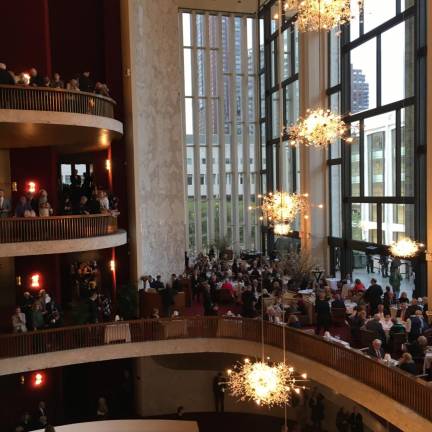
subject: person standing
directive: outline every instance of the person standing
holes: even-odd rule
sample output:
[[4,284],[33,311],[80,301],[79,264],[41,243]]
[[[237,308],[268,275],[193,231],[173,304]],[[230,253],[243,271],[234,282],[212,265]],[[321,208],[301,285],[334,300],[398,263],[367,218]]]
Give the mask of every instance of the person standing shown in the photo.
[[317,301],[316,299],[315,309],[317,320],[315,335],[319,335],[322,329],[329,332],[331,324],[331,312],[329,302],[325,298],[325,292],[320,292]]
[[213,382],[213,391],[215,403],[215,411],[218,412],[223,413],[224,411],[224,399],[226,388],[226,380],[222,372],[220,372],[214,377]]
[[14,333],[18,333],[27,332],[26,319],[26,315],[22,312],[20,307],[17,307],[13,316],[12,314],[12,325]]
[[10,216],[11,209],[11,205],[10,200],[5,197],[5,193],[3,189],[0,189],[0,218],[6,218]]
[[381,286],[377,283],[376,279],[372,278],[371,280],[371,284],[367,290],[366,289],[365,297],[366,301],[370,304],[370,314],[373,315],[377,313],[378,305],[382,303],[382,302],[381,298],[383,294],[383,290]]
[[37,70],[35,68],[31,68],[29,73],[30,75],[30,80],[29,85],[35,87],[42,87],[44,86],[44,82],[43,77],[39,75]]
[[351,432],[362,432],[364,431],[362,414],[361,416],[357,409],[354,405],[352,414],[350,415],[349,422],[351,428]]

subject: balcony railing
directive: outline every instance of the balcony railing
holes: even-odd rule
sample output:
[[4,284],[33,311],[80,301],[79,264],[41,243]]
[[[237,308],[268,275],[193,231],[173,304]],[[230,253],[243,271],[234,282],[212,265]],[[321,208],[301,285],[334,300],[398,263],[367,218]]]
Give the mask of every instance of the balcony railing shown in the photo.
[[114,111],[115,101],[106,97],[90,93],[57,89],[34,87],[27,87],[0,85],[0,109],[26,110],[47,111],[84,114],[114,118]]
[[75,239],[88,238],[108,235],[117,232],[117,218],[110,215],[99,214],[97,215],[88,215],[22,218],[0,218],[0,244],[10,243]]
[[[257,342],[261,340],[261,321],[249,319],[233,319],[213,317],[189,317],[176,320],[140,320],[117,323],[79,326],[25,333],[0,336],[0,358],[9,358],[75,349],[101,346],[114,342],[119,343],[155,341],[169,339],[200,338],[229,338]],[[432,389],[423,381],[403,372],[397,368],[387,366],[369,358],[355,350],[331,343],[321,338],[287,327],[285,333],[287,351],[320,363],[373,388],[406,406],[427,419],[432,421]],[[265,322],[265,344],[283,348],[283,327]]]

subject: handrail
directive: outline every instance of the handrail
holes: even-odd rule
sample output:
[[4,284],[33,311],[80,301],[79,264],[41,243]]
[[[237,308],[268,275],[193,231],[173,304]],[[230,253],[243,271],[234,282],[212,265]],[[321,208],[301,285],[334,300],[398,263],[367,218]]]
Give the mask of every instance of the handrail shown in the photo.
[[[25,333],[0,335],[0,358],[9,358],[83,348],[102,346],[108,343],[144,342],[171,339],[194,338],[228,338],[259,342],[261,338],[261,322],[257,320],[242,318],[187,317],[175,320],[141,320],[68,327]],[[358,351],[334,344],[316,336],[291,328],[285,328],[286,346],[290,352],[320,363],[367,385],[406,406],[427,419],[432,421],[432,390],[425,382],[405,373],[397,368],[389,367],[369,358]],[[265,322],[265,341],[268,345],[283,348],[283,327]]]
[[0,218],[0,244],[26,242],[58,240],[65,240],[95,237],[108,235],[117,232],[117,218],[109,214],[98,214],[92,215],[57,216],[49,217],[13,218]]
[[114,107],[116,103],[113,99],[92,93],[42,87],[27,87],[16,85],[0,85],[0,109],[48,111],[85,114],[114,118]]

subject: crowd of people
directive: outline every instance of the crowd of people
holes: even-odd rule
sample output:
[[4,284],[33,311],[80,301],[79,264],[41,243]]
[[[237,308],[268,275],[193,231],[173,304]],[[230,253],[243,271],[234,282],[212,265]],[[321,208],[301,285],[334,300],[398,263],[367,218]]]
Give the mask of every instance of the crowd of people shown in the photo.
[[26,411],[22,416],[14,430],[17,432],[25,432],[37,430],[41,429],[45,432],[55,432],[55,428],[49,423],[49,418],[47,409],[45,401],[40,401],[34,413],[32,415],[30,412]]
[[62,325],[62,313],[60,305],[54,300],[53,296],[43,289],[41,289],[34,295],[27,291],[23,293],[23,298],[19,306],[17,306],[14,313],[11,318],[12,328],[15,333],[21,333],[29,331],[46,329],[47,328],[55,328]]
[[74,214],[87,215],[92,214],[109,213],[116,216],[119,215],[119,198],[101,189],[97,186],[91,173],[85,172],[82,178],[78,173],[77,169],[73,169],[70,178],[70,184],[62,184],[62,208],[61,213],[64,215],[70,215]]
[[40,75],[36,68],[32,67],[29,71],[16,74],[12,71],[8,70],[6,64],[0,62],[0,85],[11,85],[35,87],[41,87],[59,89],[66,89],[72,91],[79,91],[98,94],[106,97],[110,97],[109,87],[104,83],[98,81],[94,81],[89,71],[85,71],[80,74],[77,74],[65,84],[59,73],[54,73],[52,77]]
[[71,265],[70,274],[74,300],[79,302],[84,305],[82,321],[89,323],[107,322],[112,320],[113,316],[113,311],[111,299],[108,295],[101,290],[101,274],[97,261],[85,261],[83,262],[76,262]]
[[119,201],[117,197],[106,191],[98,188],[94,182],[91,174],[85,173],[83,182],[75,169],[71,177],[71,184],[62,186],[62,199],[60,211],[55,211],[48,198],[48,193],[44,188],[35,193],[29,191],[19,197],[18,202],[13,210],[10,199],[6,198],[4,189],[0,189],[0,217],[4,218],[13,216],[18,218],[47,217],[57,214],[64,215],[76,215],[109,214],[115,216],[119,216]]

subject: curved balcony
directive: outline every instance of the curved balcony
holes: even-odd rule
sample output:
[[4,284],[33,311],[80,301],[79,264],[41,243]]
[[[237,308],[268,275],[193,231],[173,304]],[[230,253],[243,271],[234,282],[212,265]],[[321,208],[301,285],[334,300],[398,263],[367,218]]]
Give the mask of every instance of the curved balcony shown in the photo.
[[[188,317],[175,320],[140,320],[125,322],[69,327],[50,330],[0,336],[0,374],[4,375],[44,368],[56,367],[64,365],[125,358],[194,352],[221,352],[255,356],[260,352],[261,324],[260,320],[210,317]],[[390,367],[365,356],[360,352],[295,329],[285,328],[286,351],[287,359],[297,370],[306,371],[312,380],[329,387],[371,410],[403,430],[412,431],[412,425],[416,424],[416,431],[430,431],[432,423],[432,390],[425,382],[405,373],[398,368]],[[265,322],[266,355],[274,359],[282,359],[283,337],[283,327]]]
[[97,215],[59,216],[39,218],[0,218],[0,257],[53,254],[54,253],[65,253],[101,249],[119,246],[126,243],[126,232],[117,228],[117,218],[110,215],[99,214]]
[[59,150],[66,153],[70,152],[85,151],[106,148],[112,141],[121,137],[123,132],[122,123],[114,119],[115,101],[109,98],[90,93],[47,88],[12,86],[0,85],[0,148],[36,147],[41,146],[59,146]]

